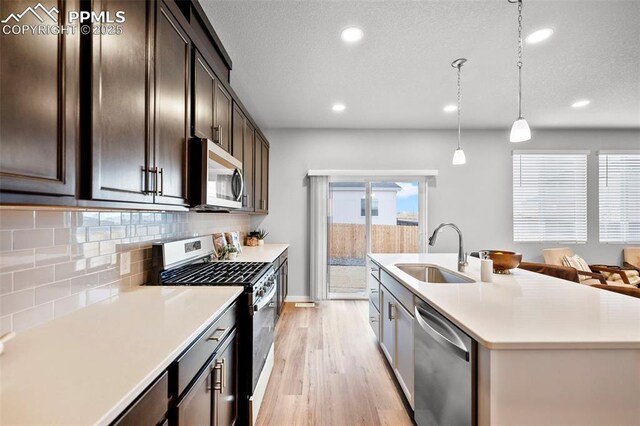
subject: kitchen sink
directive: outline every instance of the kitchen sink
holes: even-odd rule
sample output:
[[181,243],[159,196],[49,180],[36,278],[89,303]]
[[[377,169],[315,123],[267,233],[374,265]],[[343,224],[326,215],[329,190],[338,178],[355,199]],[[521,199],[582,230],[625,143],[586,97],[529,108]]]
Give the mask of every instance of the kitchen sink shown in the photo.
[[475,280],[449,270],[430,264],[395,264],[396,267],[416,279],[423,282],[430,283],[446,283],[450,284],[473,283]]

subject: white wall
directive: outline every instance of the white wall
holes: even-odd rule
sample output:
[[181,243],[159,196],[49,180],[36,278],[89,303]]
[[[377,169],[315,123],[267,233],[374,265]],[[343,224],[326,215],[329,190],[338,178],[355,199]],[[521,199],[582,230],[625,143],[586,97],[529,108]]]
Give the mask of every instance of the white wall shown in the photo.
[[[290,243],[290,296],[305,296],[309,294],[308,281],[309,270],[308,229],[308,181],[305,175],[309,169],[439,169],[439,176],[430,184],[428,199],[428,231],[432,230],[441,222],[455,222],[463,231],[466,251],[485,249],[511,249],[521,252],[526,260],[541,261],[541,249],[551,244],[514,244],[512,240],[512,173],[511,150],[516,149],[589,149],[593,151],[588,161],[588,243],[571,247],[592,263],[620,263],[623,245],[598,244],[597,157],[594,152],[600,149],[640,149],[640,130],[576,130],[536,131],[534,126],[533,141],[521,144],[508,143],[508,131],[463,131],[462,140],[468,163],[463,166],[451,166],[451,159],[456,143],[456,131],[356,130],[311,130],[297,129],[268,131],[267,136],[271,144],[270,215],[252,217],[252,227],[265,227],[271,233],[267,241]],[[445,231],[439,238],[436,246],[430,249],[434,252],[455,252],[457,248],[457,237],[452,231]]]

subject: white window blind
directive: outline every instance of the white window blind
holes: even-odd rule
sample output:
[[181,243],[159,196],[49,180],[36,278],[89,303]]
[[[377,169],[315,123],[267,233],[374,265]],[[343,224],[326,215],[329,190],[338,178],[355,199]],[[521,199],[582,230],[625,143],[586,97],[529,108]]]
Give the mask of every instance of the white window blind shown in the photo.
[[640,242],[640,153],[619,153],[602,151],[599,155],[599,228],[600,242],[611,243],[621,243]]
[[587,151],[575,152],[541,153],[537,152],[515,151],[513,155],[513,224],[514,242],[587,242]]

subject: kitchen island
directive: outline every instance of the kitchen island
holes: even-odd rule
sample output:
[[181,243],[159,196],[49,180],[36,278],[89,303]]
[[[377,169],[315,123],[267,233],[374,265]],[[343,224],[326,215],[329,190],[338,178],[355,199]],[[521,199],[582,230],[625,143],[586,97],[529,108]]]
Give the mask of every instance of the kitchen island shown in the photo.
[[241,287],[142,287],[135,288],[20,334],[6,344],[4,353],[0,357],[0,425],[28,424],[67,425],[109,424],[124,410],[218,317],[238,298],[242,291]]
[[[444,316],[477,342],[477,424],[640,424],[640,405],[636,402],[640,391],[640,300],[539,274],[517,269],[510,275],[493,275],[493,283],[480,282],[480,260],[469,258],[469,265],[462,275],[475,281],[468,283],[429,283],[418,280],[396,266],[400,264],[431,264],[456,272],[457,256],[453,254],[370,254],[370,259],[395,281]],[[412,384],[413,379],[405,372],[406,384]]]

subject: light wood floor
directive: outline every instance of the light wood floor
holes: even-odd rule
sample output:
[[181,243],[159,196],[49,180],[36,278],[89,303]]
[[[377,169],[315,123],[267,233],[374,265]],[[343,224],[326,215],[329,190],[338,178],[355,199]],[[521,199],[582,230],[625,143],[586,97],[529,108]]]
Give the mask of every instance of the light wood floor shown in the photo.
[[287,303],[278,325],[274,367],[258,419],[258,425],[387,425],[399,426],[412,424],[374,337],[368,323],[368,301],[328,301],[311,308],[295,308],[293,303]]

